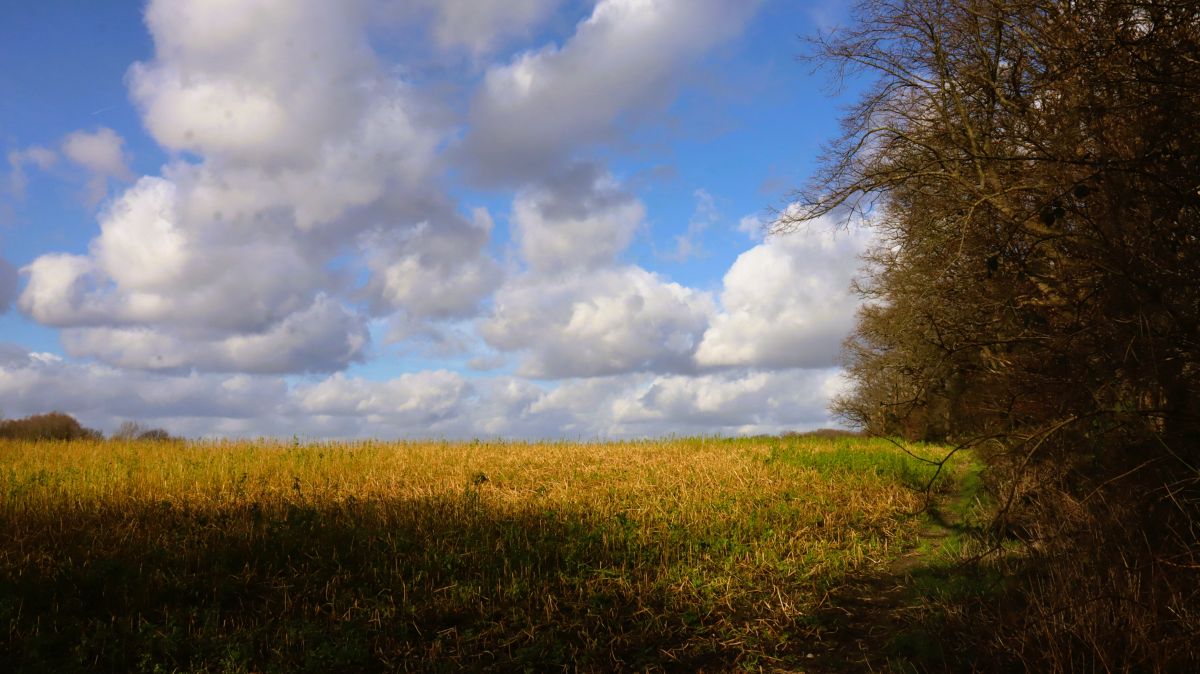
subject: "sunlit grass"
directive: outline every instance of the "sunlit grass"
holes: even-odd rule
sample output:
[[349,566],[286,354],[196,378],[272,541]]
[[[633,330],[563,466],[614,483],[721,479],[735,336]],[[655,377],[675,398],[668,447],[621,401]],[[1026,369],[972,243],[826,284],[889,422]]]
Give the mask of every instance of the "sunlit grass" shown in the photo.
[[[821,598],[847,574],[888,559],[915,540],[922,495],[909,488],[930,469],[883,442],[858,439],[685,439],[621,443],[379,442],[298,445],[287,442],[174,443],[138,442],[0,443],[0,666],[74,670],[247,671],[332,671],[580,668],[585,670],[770,668],[803,658]],[[938,447],[913,449],[938,456]]]

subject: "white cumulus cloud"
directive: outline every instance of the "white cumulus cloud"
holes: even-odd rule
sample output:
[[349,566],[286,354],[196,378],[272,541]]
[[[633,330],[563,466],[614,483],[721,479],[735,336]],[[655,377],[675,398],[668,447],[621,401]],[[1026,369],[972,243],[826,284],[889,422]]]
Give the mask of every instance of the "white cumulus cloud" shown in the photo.
[[578,25],[574,35],[560,47],[552,45],[522,53],[508,63],[488,69],[482,89],[472,103],[471,128],[463,149],[479,175],[490,180],[506,180],[541,175],[570,156],[573,150],[611,137],[625,117],[667,104],[677,75],[716,44],[736,34],[758,5],[757,0],[599,0],[590,16]]
[[[409,320],[437,320],[470,314],[496,282],[498,268],[485,251],[491,229],[463,216],[438,183],[437,149],[448,131],[427,114],[421,96],[380,62],[367,39],[369,14],[364,2],[329,3],[318,0],[153,0],[144,14],[155,43],[155,58],[131,67],[127,83],[149,133],[174,155],[158,177],[144,177],[114,200],[100,216],[100,231],[85,255],[45,254],[23,268],[29,280],[18,302],[22,310],[41,323],[70,329],[63,340],[70,353],[125,367],[261,372],[333,371],[364,357],[369,313],[399,312]],[[70,135],[62,153],[104,179],[127,177],[120,136],[104,129]]]
[[169,425],[169,420],[183,417],[201,420],[263,418],[275,412],[287,394],[287,385],[281,378],[240,375],[202,375],[166,376],[122,370],[103,365],[78,363],[50,357],[15,347],[0,348],[0,405],[7,416],[14,417],[57,410],[76,415],[87,423],[103,426],[115,426],[121,419],[134,419]]
[[0,405],[8,416],[21,416],[56,409],[72,414],[88,425],[112,431],[121,421],[131,419],[189,437],[267,435],[321,438],[448,438],[495,437],[541,439],[600,439],[671,435],[775,433],[827,426],[830,422],[824,403],[840,379],[837,370],[790,370],[775,372],[730,371],[695,378],[676,375],[629,374],[569,380],[550,386],[504,376],[475,381],[445,370],[419,371],[380,381],[334,374],[320,380],[290,385],[283,378],[269,375],[130,372],[99,364],[80,364],[0,343]]
[[531,269],[542,272],[593,268],[612,264],[616,256],[628,246],[638,228],[643,224],[645,209],[641,202],[622,190],[614,178],[593,164],[581,164],[542,183],[522,190],[514,200],[512,218],[523,257]]
[[[805,233],[754,239],[722,277],[682,282],[636,264],[646,249],[628,250],[653,223],[647,204],[658,208],[663,193],[609,171],[640,172],[626,142],[666,113],[697,64],[747,23],[760,0],[597,0],[569,5],[561,0],[149,0],[144,13],[155,54],[130,68],[125,82],[147,133],[166,153],[157,175],[132,176],[125,139],[106,126],[75,131],[50,148],[34,146],[8,152],[7,190],[19,208],[33,169],[50,170],[60,161],[87,178],[88,201],[102,204],[88,245],[42,253],[16,270],[0,257],[0,313],[12,304],[41,325],[58,328],[65,358],[0,343],[0,407],[11,416],[60,408],[104,429],[131,418],[186,435],[295,434],[316,437],[449,437],[600,438],[699,433],[768,433],[828,425],[827,400],[843,383],[833,363],[858,303],[848,290],[868,235],[859,230],[837,234],[820,222]],[[695,189],[693,212],[663,256],[683,261],[711,252],[723,195]],[[387,44],[380,14],[429,29],[437,69],[386,61],[402,48]],[[541,43],[512,55],[509,40],[532,37],[539,28],[587,13],[561,44]],[[387,379],[347,374],[385,348],[406,373]],[[756,237],[759,219],[746,217],[737,228]]]
[[372,232],[362,237],[361,250],[372,275],[366,291],[380,312],[400,312],[405,319],[417,318],[452,319],[474,315],[482,298],[486,297],[500,282],[501,270],[491,258],[481,253],[491,238],[493,223],[486,209],[477,209],[469,220],[450,208],[451,204],[443,203],[440,207],[430,206],[426,208],[427,219],[410,228]]
[[90,206],[97,204],[106,196],[110,180],[131,181],[133,177],[124,148],[124,139],[110,128],[100,127],[95,132],[79,131],[73,132],[64,138],[61,145],[62,154],[70,160],[86,170],[89,174],[85,194],[85,201]]
[[143,327],[94,327],[63,330],[62,340],[67,352],[74,356],[91,357],[124,368],[154,370],[183,370],[194,368],[205,371],[263,373],[322,372],[341,369],[364,358],[368,337],[365,319],[325,295],[318,295],[313,304],[256,333],[241,332],[202,338]]
[[477,55],[481,55],[493,49],[500,40],[509,36],[522,36],[551,13],[562,0],[431,0],[437,15],[432,32],[441,47],[463,47]]
[[634,371],[686,371],[692,368],[692,356],[715,308],[709,295],[662,279],[654,273],[633,266],[600,269],[549,277],[533,274],[516,278],[495,293],[493,314],[480,324],[481,334],[493,348],[523,353],[519,373],[540,378],[591,376]]
[[39,146],[34,146],[19,150],[12,150],[8,152],[7,159],[10,169],[8,177],[8,192],[18,199],[24,199],[28,184],[28,176],[25,171],[25,166],[32,165],[43,171],[51,168],[57,163],[58,155],[52,150]]
[[720,298],[721,311],[712,321],[696,351],[696,363],[702,367],[750,366],[769,368],[795,367],[818,368],[834,365],[842,342],[853,327],[858,300],[850,288],[859,266],[858,258],[869,243],[869,229],[836,230],[831,223],[816,223],[805,231],[773,236],[740,255],[725,275]]

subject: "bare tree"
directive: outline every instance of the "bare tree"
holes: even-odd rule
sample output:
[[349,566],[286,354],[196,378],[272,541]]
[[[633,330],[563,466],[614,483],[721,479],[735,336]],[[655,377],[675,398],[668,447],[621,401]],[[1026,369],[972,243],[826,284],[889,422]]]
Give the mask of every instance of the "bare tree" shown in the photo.
[[111,434],[112,439],[119,440],[132,440],[137,438],[146,428],[140,424],[131,420],[126,420],[121,423],[115,431]]
[[151,440],[162,441],[175,439],[170,433],[163,429],[159,428],[152,428],[131,420],[128,420],[121,423],[118,428],[112,435],[112,439],[123,440]]

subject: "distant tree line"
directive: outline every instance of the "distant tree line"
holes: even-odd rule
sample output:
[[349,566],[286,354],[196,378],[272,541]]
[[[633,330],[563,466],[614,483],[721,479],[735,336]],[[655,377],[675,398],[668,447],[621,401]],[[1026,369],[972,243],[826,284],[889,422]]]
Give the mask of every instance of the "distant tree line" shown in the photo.
[[175,438],[169,434],[166,430],[159,428],[148,427],[133,421],[124,421],[112,435],[112,439],[127,440],[171,440]]
[[984,452],[1001,505],[997,530],[1021,531],[1044,562],[1039,593],[1029,600],[1027,639],[1006,644],[1035,669],[1190,670],[1200,647],[1200,381],[1200,3],[1193,0],[873,0],[858,2],[855,24],[817,39],[813,57],[843,73],[867,74],[875,80],[845,120],[842,135],[829,146],[822,169],[778,226],[791,231],[820,216],[856,213],[869,218],[879,235],[858,288],[865,301],[844,357],[853,387],[834,404],[839,417],[875,435],[945,441]]
[[[10,420],[0,420],[0,438],[24,440],[60,440],[103,439],[103,433],[98,430],[85,427],[71,415],[57,411]],[[176,439],[163,429],[144,426],[136,422],[126,421],[110,436],[116,440],[171,440]]]
[[98,439],[104,436],[100,431],[84,427],[72,416],[59,412],[32,415],[24,418],[0,421],[0,438],[28,440],[57,440]]

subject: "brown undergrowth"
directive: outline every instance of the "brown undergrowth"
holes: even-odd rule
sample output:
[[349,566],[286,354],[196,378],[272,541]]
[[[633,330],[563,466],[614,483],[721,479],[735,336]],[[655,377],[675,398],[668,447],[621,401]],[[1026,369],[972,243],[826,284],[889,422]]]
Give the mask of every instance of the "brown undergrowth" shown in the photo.
[[[1096,486],[1083,500],[1055,487],[1057,475],[1038,480],[1023,472],[1020,497],[1006,503],[988,503],[988,494],[1009,493],[1015,482],[998,463],[985,472],[979,464],[953,482],[958,490],[932,503],[926,523],[918,531],[916,545],[892,560],[861,569],[832,592],[821,612],[823,655],[808,671],[849,672],[1193,672],[1200,666],[1200,557],[1195,520],[1188,511],[1196,504],[1197,483],[1161,483],[1150,470]],[[979,478],[985,475],[994,483],[985,491]]]

